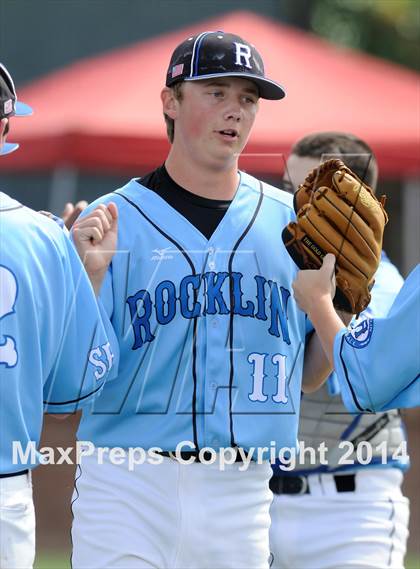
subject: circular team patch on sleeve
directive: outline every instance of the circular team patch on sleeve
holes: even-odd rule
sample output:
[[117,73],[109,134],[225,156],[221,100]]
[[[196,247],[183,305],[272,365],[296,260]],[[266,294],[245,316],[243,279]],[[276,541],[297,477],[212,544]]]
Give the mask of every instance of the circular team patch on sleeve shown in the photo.
[[366,347],[369,343],[373,332],[374,324],[374,320],[370,318],[366,318],[357,325],[357,326],[353,328],[345,335],[345,339],[347,343],[354,347],[360,349]]

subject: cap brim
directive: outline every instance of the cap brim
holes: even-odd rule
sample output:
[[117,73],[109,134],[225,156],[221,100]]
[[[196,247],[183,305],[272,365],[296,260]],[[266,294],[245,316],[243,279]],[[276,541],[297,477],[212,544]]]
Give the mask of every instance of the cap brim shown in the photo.
[[17,143],[4,143],[0,151],[0,155],[5,155],[9,154],[13,152],[19,148],[19,144]]
[[33,112],[32,108],[28,105],[19,101],[16,101],[15,106],[15,116],[28,116],[33,114]]
[[281,85],[271,80],[242,72],[233,73],[235,72],[227,72],[225,73],[218,73],[203,75],[192,77],[186,77],[182,80],[189,81],[193,81],[204,80],[223,77],[242,77],[250,80],[256,83],[259,89],[259,94],[261,98],[272,100],[280,100],[286,96],[286,92]]

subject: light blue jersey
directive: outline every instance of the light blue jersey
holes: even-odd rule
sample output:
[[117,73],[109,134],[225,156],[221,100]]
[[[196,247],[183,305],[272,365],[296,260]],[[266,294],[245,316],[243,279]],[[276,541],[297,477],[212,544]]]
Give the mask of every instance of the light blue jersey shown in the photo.
[[272,440],[278,446],[296,446],[305,337],[311,326],[293,299],[290,288],[298,270],[284,247],[281,236],[283,227],[295,217],[292,205],[292,196],[262,183],[242,172],[239,186],[234,199],[219,225],[209,240],[156,193],[132,180],[124,187],[92,204],[85,214],[101,203],[115,202],[119,210],[118,252],[114,257],[100,295],[110,317],[120,343],[120,364],[117,380],[106,384],[100,398],[95,400],[92,412],[84,411],[78,435],[80,439],[93,441],[97,446],[158,447],[171,452],[181,441],[190,441],[198,448],[209,446],[216,449],[236,445],[245,449],[268,446]]
[[349,411],[379,411],[389,409],[415,407],[420,405],[420,353],[419,349],[420,329],[420,265],[416,266],[405,282],[386,318],[366,318],[351,331],[343,330],[337,334],[334,345],[334,360],[344,402]]
[[[347,411],[340,395],[340,387],[337,376],[333,373],[325,384],[314,393],[304,394],[302,398],[298,438],[309,448],[318,449],[323,443],[328,449],[328,464],[321,462],[321,455],[317,452],[314,457],[302,452],[301,460],[294,470],[287,471],[279,469],[279,462],[274,468],[275,473],[282,476],[326,472],[334,472],[372,468],[384,468],[393,467],[405,470],[409,467],[406,458],[395,452],[406,439],[406,433],[400,413],[396,410],[376,414],[364,413],[355,415]],[[383,251],[380,264],[377,270],[370,304],[360,317],[383,317],[388,313],[404,281],[397,269]],[[357,446],[362,441],[368,441],[372,449],[372,461],[360,463],[358,459]],[[340,460],[344,452],[339,445],[347,445],[347,441],[353,445],[353,452],[348,452],[347,461]],[[381,443],[386,445],[386,463],[384,460],[381,451]]]
[[13,473],[36,465],[31,463],[24,466],[13,459],[13,442],[19,443],[24,450],[28,444],[39,443],[44,409],[53,413],[72,413],[99,392],[118,352],[114,340],[111,346],[109,338],[114,338],[112,329],[105,330],[92,287],[77,254],[68,238],[55,222],[23,206],[5,194],[0,193],[0,431],[0,474]]

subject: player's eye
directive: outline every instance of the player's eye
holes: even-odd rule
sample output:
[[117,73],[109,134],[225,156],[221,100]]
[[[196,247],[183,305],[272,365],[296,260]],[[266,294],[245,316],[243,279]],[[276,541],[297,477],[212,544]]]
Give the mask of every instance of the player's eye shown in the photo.
[[247,104],[256,104],[256,98],[255,98],[251,96],[244,96],[243,99]]
[[216,98],[222,98],[224,96],[224,92],[222,91],[212,91],[211,94],[212,95]]

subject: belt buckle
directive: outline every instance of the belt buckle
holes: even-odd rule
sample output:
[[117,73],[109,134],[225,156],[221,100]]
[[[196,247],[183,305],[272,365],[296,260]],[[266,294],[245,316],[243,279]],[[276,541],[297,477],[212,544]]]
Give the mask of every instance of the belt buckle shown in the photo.
[[308,478],[309,477],[300,475],[299,478],[301,480],[302,484],[300,491],[296,494],[299,495],[303,495],[309,492],[309,487]]

